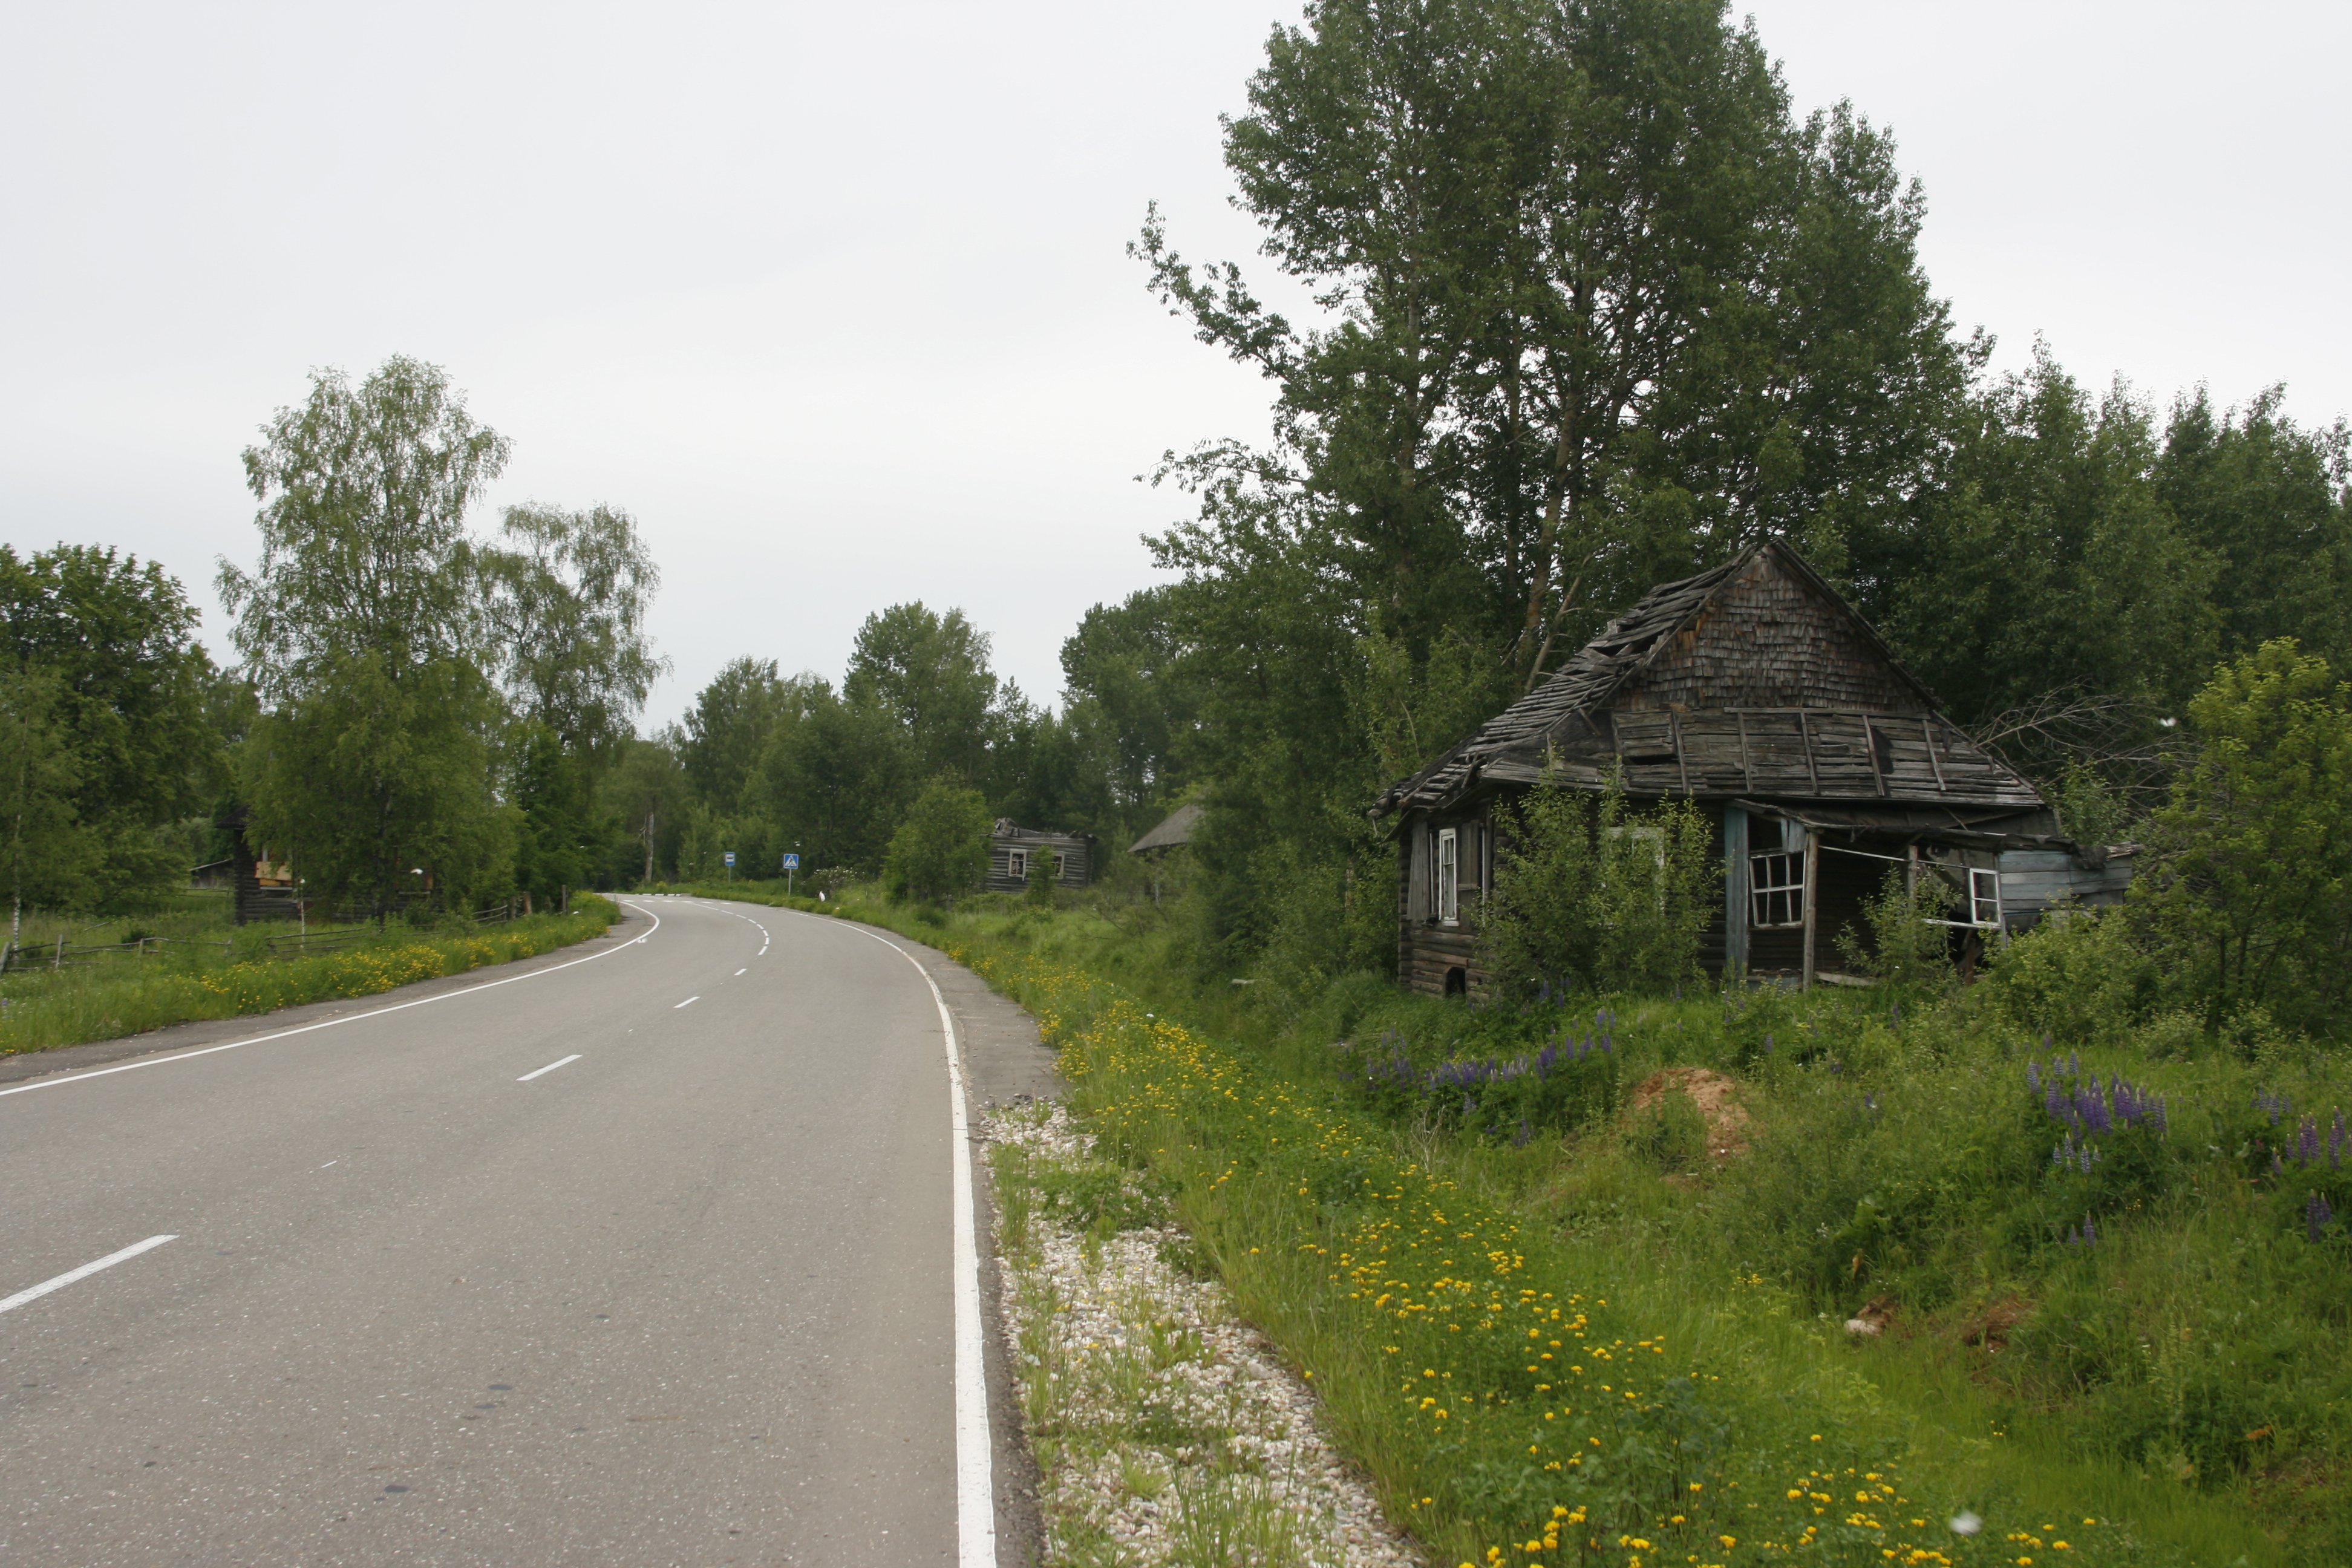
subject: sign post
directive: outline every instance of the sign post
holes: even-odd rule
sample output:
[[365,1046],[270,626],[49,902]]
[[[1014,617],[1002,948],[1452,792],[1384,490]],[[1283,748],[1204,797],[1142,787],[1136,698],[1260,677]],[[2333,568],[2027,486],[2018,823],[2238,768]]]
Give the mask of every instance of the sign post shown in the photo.
[[798,868],[800,858],[797,853],[784,853],[782,858],[782,868],[787,875],[788,884],[788,897],[792,896],[794,876]]
[[731,872],[736,861],[736,853],[730,850],[724,852],[723,858],[726,869],[726,880],[731,883]]

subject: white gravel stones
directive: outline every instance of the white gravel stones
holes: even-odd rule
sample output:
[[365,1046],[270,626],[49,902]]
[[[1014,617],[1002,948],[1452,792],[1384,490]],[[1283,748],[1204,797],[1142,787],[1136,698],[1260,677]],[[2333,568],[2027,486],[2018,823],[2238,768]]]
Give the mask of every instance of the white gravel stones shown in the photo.
[[[1373,1495],[1319,1434],[1315,1396],[1254,1330],[1234,1318],[1219,1287],[1185,1275],[1164,1254],[1182,1235],[1172,1226],[1114,1229],[1156,1206],[1123,1172],[1094,1156],[1090,1140],[1057,1103],[1044,1102],[990,1112],[982,1136],[1003,1148],[994,1165],[1003,1314],[1031,1447],[1039,1467],[1045,1568],[1103,1564],[1265,1564],[1272,1568],[1418,1568],[1423,1559],[1386,1523]],[[1097,1222],[1064,1195],[1093,1194]]]

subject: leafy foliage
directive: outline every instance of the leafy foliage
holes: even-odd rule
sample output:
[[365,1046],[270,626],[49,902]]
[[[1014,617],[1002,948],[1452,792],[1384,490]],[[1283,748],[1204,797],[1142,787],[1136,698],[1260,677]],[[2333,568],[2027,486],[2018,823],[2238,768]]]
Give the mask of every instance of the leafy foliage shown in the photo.
[[1689,800],[1637,811],[1616,783],[1597,795],[1549,778],[1517,805],[1497,844],[1494,890],[1478,926],[1482,964],[1507,995],[1523,997],[1576,990],[1664,989],[1699,976],[1697,942],[1706,926],[1719,878],[1706,822]]
[[[928,785],[891,839],[883,879],[895,897],[922,900],[940,899],[975,887],[989,863],[991,819],[984,796],[948,776]],[[1050,877],[1049,862],[1043,872]]]
[[2176,783],[2173,801],[2155,819],[2160,869],[2134,886],[2135,906],[2145,914],[2174,985],[2198,1001],[2213,1025],[2244,1006],[2260,1008],[2294,1026],[2321,1026],[2340,1017],[2352,976],[2352,848],[2343,826],[2352,816],[2352,685],[2338,681],[2326,661],[2281,638],[2223,666],[2189,708],[2200,743],[2197,758]]

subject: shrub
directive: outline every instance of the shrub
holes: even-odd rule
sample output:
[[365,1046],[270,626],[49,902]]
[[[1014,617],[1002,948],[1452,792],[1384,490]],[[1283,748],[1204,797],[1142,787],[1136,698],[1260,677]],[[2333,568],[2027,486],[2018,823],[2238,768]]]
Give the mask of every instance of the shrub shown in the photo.
[[1867,942],[1849,925],[1835,937],[1835,945],[1852,970],[1899,986],[1924,986],[1948,984],[1952,976],[1946,927],[1929,923],[1942,918],[1956,900],[1956,892],[1932,875],[1921,875],[1906,889],[1905,868],[1890,867],[1877,894],[1864,900],[1863,910],[1869,933]]
[[892,899],[929,901],[966,890],[977,884],[989,863],[991,818],[983,796],[952,779],[944,776],[930,784],[918,799],[890,842],[883,879]]
[[2134,942],[2126,920],[2118,913],[2063,907],[2048,911],[2032,930],[1993,949],[1980,993],[1986,1007],[2030,1034],[2044,1033],[2066,1044],[2114,1044],[2127,1038],[2146,1006],[2155,978],[2149,959]]
[[1711,853],[1707,826],[1692,802],[1668,803],[1645,811],[1630,806],[1619,779],[1599,795],[1566,786],[1549,772],[1543,782],[1512,810],[1496,854],[1495,886],[1478,932],[1482,965],[1507,994],[1526,997],[1579,988],[1664,990],[1698,976],[1697,943],[1711,913],[1719,870]]
[[2326,1027],[2352,992],[2352,844],[2341,828],[2352,813],[2352,685],[2337,682],[2325,660],[2301,653],[2292,639],[2278,639],[2221,668],[2189,706],[2200,746],[2195,762],[2176,783],[2172,801],[2156,816],[2153,836],[2160,856],[2156,875],[2135,882],[2132,902],[2147,921],[2173,984],[2200,1005],[2212,1029],[2246,1005],[2256,1005],[2289,1029]]

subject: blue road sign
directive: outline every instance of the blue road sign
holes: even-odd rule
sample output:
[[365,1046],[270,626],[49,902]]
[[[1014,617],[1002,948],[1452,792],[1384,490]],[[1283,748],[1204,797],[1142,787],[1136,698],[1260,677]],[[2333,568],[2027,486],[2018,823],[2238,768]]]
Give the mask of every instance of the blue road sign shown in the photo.
[[788,854],[782,855],[782,868],[789,872],[797,870],[800,863],[800,857],[796,854]]
[[731,868],[736,862],[736,856],[734,851],[726,851],[724,855],[724,864]]

